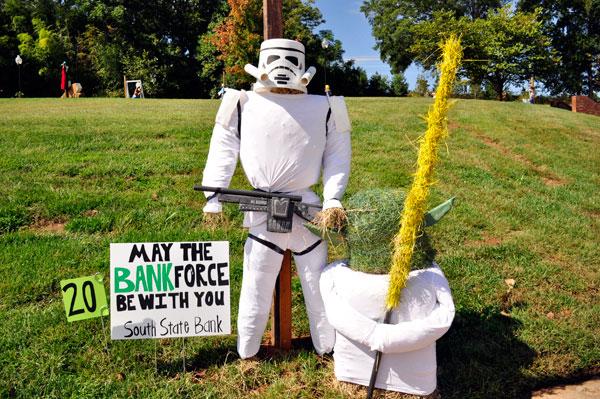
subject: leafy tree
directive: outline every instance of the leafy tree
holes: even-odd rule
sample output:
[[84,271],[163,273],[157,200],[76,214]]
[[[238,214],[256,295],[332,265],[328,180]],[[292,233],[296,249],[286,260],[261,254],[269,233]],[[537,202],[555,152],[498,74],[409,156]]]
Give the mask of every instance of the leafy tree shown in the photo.
[[415,1],[403,0],[364,0],[361,9],[371,25],[374,38],[382,60],[390,65],[393,73],[402,72],[413,62],[415,55],[409,48],[417,38],[413,28],[426,21],[431,21],[434,17],[435,12],[446,11],[453,17],[459,17],[466,16],[473,20],[486,17],[489,11],[500,7],[507,0],[461,0],[457,1],[447,0],[419,0]]
[[587,94],[592,97],[594,92],[600,90],[600,0],[519,0],[518,8],[529,12],[537,7],[541,7],[541,15],[544,25],[544,32],[552,39],[552,45],[561,57],[560,67],[554,69],[553,73],[544,79],[545,86],[550,89],[553,94],[565,93],[570,94]]
[[420,96],[423,96],[429,89],[429,85],[427,79],[421,74],[420,73],[417,77],[414,93]]
[[[230,11],[228,15],[215,22],[213,30],[203,36],[198,46],[202,49],[201,56],[204,61],[203,76],[213,76],[213,87],[220,86],[220,77],[214,73],[221,67],[225,72],[227,84],[236,87],[248,87],[255,79],[242,70],[245,64],[257,65],[260,45],[263,39],[262,0],[228,0]],[[325,86],[325,74],[334,94],[355,95],[363,95],[366,89],[367,81],[365,72],[353,66],[353,62],[344,62],[342,43],[334,38],[331,31],[321,31],[313,33],[316,27],[323,22],[322,15],[318,9],[313,7],[314,0],[304,2],[300,0],[282,0],[283,26],[283,37],[295,39],[303,43],[306,50],[306,66],[316,66],[318,72],[308,87],[308,92],[322,94]],[[322,48],[321,43],[324,38],[331,42],[327,49]]]
[[390,86],[387,77],[383,76],[376,72],[376,73],[372,75],[369,79],[368,86],[367,85],[366,95],[371,97],[380,96],[389,96],[391,92]]
[[[34,95],[55,95],[59,93],[60,63],[67,60],[71,80],[81,82],[87,94],[102,93],[122,95],[123,75],[145,80],[145,92],[156,96],[183,97],[197,97],[205,95],[208,91],[204,81],[198,78],[198,72],[201,68],[197,53],[198,37],[206,32],[215,14],[227,5],[225,0],[55,0],[7,0],[0,4],[0,65],[7,66],[19,51],[23,51],[24,92]],[[1,77],[0,89],[5,86],[5,78]]]
[[450,12],[435,12],[433,20],[421,23],[412,29],[417,39],[409,49],[415,56],[416,61],[428,69],[433,69],[437,57],[431,55],[437,52],[439,40],[451,33],[460,35],[464,50],[464,57],[467,61],[462,63],[461,74],[468,77],[473,84],[490,84],[497,93],[503,93],[509,84],[519,85],[533,75],[546,76],[550,73],[557,60],[550,46],[550,39],[543,34],[538,16],[539,10],[533,13],[513,12],[508,5],[489,15],[487,19],[473,19],[466,17],[455,18]]

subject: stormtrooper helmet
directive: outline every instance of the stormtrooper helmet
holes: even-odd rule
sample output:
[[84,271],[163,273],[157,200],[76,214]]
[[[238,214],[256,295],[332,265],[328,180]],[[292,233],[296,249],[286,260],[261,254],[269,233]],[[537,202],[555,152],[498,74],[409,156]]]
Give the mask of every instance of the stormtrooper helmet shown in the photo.
[[250,64],[245,65],[246,71],[257,79],[254,87],[254,91],[269,91],[273,88],[281,88],[294,89],[304,93],[308,92],[306,87],[316,72],[315,68],[311,67],[305,72],[305,49],[303,44],[294,40],[284,39],[270,39],[262,42],[259,58],[259,64],[257,68]]

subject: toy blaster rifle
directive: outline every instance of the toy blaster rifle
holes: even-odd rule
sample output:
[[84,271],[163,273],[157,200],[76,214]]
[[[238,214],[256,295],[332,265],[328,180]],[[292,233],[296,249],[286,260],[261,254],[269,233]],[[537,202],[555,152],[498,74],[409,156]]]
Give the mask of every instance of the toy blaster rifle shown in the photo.
[[220,202],[229,203],[238,203],[240,211],[255,211],[267,213],[267,231],[282,233],[287,233],[291,231],[293,215],[295,214],[308,221],[312,220],[312,215],[309,211],[310,208],[321,208],[321,205],[304,203],[301,196],[296,195],[259,191],[250,191],[195,185],[193,190],[207,192],[214,192]]

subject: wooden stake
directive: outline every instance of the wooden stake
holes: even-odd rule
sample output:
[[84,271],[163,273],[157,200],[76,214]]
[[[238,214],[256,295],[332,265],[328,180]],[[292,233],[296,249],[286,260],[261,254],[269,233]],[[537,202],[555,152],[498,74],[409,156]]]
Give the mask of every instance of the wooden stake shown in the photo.
[[[290,250],[286,250],[283,259],[279,276],[277,280],[273,299],[271,317],[271,340],[276,349],[287,350],[291,349],[291,330],[292,326],[291,319],[291,254]],[[282,0],[263,0],[263,8],[264,40],[283,37],[282,12]]]
[[264,40],[283,37],[282,24],[282,0],[263,0],[263,12]]
[[291,254],[290,250],[286,250],[284,256],[281,267],[280,273],[277,280],[273,297],[271,317],[271,342],[274,347],[283,350],[291,350],[292,331],[291,307],[292,303],[291,286]]

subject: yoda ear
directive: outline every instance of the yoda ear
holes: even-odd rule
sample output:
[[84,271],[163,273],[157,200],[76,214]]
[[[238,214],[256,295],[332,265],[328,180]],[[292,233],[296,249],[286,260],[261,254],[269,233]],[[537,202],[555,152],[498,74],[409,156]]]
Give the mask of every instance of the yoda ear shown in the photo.
[[442,219],[450,210],[456,197],[452,197],[452,198],[441,204],[433,208],[426,213],[424,217],[424,227],[432,226]]

